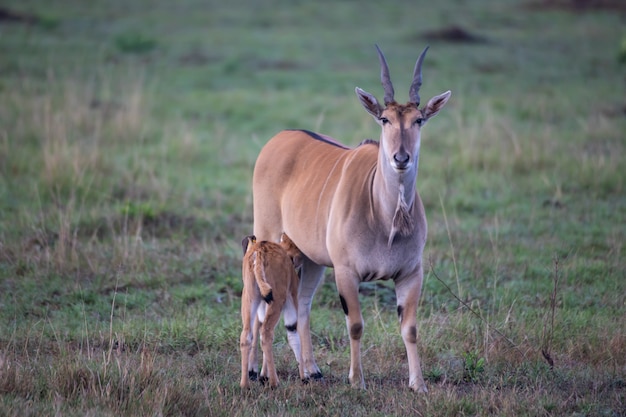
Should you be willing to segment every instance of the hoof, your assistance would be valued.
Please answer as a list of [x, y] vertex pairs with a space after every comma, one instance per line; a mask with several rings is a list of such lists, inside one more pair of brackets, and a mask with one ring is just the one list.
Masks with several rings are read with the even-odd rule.
[[258, 380], [261, 384], [265, 385], [269, 380], [269, 378], [265, 376], [260, 376], [259, 378], [258, 376]]
[[424, 394], [428, 392], [428, 390], [425, 384], [420, 384], [422, 385], [416, 385], [410, 386], [410, 389], [417, 393], [424, 393]]
[[251, 370], [248, 372], [248, 376], [251, 381], [256, 381], [258, 378], [258, 373], [255, 371]]
[[317, 372], [315, 373], [302, 379], [301, 380], [303, 384], [308, 384], [311, 380], [320, 381], [324, 379], [324, 378], [321, 372]]
[[357, 390], [361, 390], [365, 391], [367, 389], [365, 383], [363, 382], [350, 382], [350, 384], [351, 388]]
[[317, 372], [313, 374], [309, 377], [315, 380], [322, 380], [324, 378], [321, 372]]

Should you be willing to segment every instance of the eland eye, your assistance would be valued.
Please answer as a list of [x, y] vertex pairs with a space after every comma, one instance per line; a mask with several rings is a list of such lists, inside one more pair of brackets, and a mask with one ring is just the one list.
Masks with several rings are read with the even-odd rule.
[[379, 119], [382, 124], [384, 125], [390, 122], [389, 121], [386, 117], [380, 117]]
[[424, 119], [422, 118], [417, 118], [414, 122], [414, 124], [420, 126], [424, 124]]

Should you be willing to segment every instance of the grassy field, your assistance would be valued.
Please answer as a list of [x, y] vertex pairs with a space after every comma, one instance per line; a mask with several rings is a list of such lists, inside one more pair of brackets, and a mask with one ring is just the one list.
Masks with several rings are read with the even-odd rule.
[[[626, 88], [626, 8], [619, 0], [495, 0], [420, 2], [240, 0], [129, 1], [5, 0], [0, 8], [0, 416], [406, 415], [443, 416], [626, 416]], [[385, 51], [398, 99], [406, 99], [415, 58], [427, 43], [431, 48], [424, 64], [423, 101], [450, 88], [454, 95], [444, 110], [424, 128], [418, 185], [429, 219], [424, 289], [419, 312], [419, 348], [430, 393], [417, 396], [407, 388], [408, 367], [396, 317], [394, 288], [387, 283], [361, 285], [364, 320], [363, 361], [367, 391], [354, 390], [348, 385], [349, 341], [331, 270], [313, 305], [312, 328], [317, 360], [326, 379], [302, 385], [282, 327], [274, 343], [281, 386], [274, 390], [256, 384], [248, 393], [239, 390], [240, 276], [240, 239], [252, 230], [251, 175], [257, 153], [270, 136], [287, 127], [320, 131], [353, 145], [380, 132], [353, 93], [356, 85], [382, 98], [375, 42]]]

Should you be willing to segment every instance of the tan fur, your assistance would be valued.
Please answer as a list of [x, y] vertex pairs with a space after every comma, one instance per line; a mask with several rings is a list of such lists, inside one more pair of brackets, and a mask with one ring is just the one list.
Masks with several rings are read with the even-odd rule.
[[[244, 254], [242, 265], [243, 288], [241, 309], [243, 328], [240, 338], [241, 358], [241, 388], [249, 387], [250, 374], [255, 374], [256, 330], [260, 331], [263, 359], [261, 378], [269, 380], [269, 385], [275, 387], [278, 383], [272, 348], [275, 327], [279, 320], [281, 312], [285, 312], [285, 326], [294, 334], [297, 327], [297, 291], [299, 279], [295, 270], [294, 263], [300, 265], [302, 257], [301, 252], [286, 235], [282, 235], [280, 244], [267, 241], [258, 241], [252, 236], [248, 236], [242, 243]], [[293, 342], [298, 342], [299, 338], [291, 334], [289, 338], [292, 349], [299, 351], [299, 346], [294, 346]], [[295, 351], [297, 361], [301, 363], [299, 353]], [[301, 365], [300, 376], [304, 377]]]
[[321, 374], [313, 356], [309, 319], [312, 299], [322, 279], [325, 266], [333, 267], [350, 337], [351, 360], [349, 378], [353, 386], [365, 388], [360, 353], [360, 341], [364, 326], [358, 298], [358, 286], [361, 281], [380, 279], [394, 279], [401, 333], [407, 352], [409, 372], [409, 386], [416, 391], [426, 391], [417, 350], [416, 312], [423, 279], [422, 256], [427, 234], [427, 222], [421, 199], [416, 190], [421, 130], [424, 123], [438, 113], [451, 96], [449, 91], [434, 97], [420, 110], [417, 91], [421, 82], [421, 66], [422, 54], [418, 60], [410, 95], [417, 100], [403, 105], [395, 102], [385, 62], [382, 78], [385, 89], [385, 106], [381, 105], [374, 96], [358, 88], [356, 93], [363, 106], [376, 120], [381, 127], [380, 146], [360, 146], [350, 149], [342, 145], [334, 146], [332, 138], [305, 131], [282, 131], [269, 141], [262, 150], [256, 162], [253, 179], [254, 232], [257, 237], [269, 240], [277, 239], [283, 230], [289, 235], [304, 255], [298, 299], [298, 323], [305, 377], [320, 378]]

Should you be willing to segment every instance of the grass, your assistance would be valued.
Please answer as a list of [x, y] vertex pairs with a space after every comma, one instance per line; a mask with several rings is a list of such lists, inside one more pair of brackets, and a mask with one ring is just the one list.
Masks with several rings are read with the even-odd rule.
[[[6, 1], [0, 25], [0, 415], [410, 415], [561, 415], [618, 416], [626, 413], [626, 248], [626, 203], [623, 180], [626, 82], [623, 58], [623, 7], [613, 2], [549, 2], [511, 1], [440, 2], [425, 8], [410, 4], [349, 3], [297, 3], [274, 0], [269, 5], [246, 2], [98, 2], [88, 5], [70, 0], [59, 3]], [[386, 282], [362, 284], [361, 297], [364, 312], [363, 361], [367, 391], [355, 391], [348, 385], [349, 340], [331, 272], [314, 300], [312, 327], [316, 357], [325, 381], [301, 385], [284, 330], [279, 328], [275, 348], [281, 386], [273, 391], [256, 384], [248, 393], [239, 391], [240, 239], [252, 229], [251, 175], [257, 152], [274, 133], [286, 127], [322, 131], [352, 145], [379, 132], [352, 93], [357, 85], [381, 97], [374, 42], [386, 52], [398, 97], [406, 97], [413, 61], [426, 43], [432, 45], [424, 65], [423, 100], [451, 88], [454, 96], [444, 111], [424, 128], [418, 185], [429, 219], [424, 288], [419, 311], [419, 348], [430, 393], [418, 397], [408, 390], [405, 351], [398, 331], [393, 286]]]

